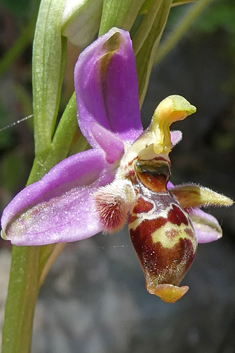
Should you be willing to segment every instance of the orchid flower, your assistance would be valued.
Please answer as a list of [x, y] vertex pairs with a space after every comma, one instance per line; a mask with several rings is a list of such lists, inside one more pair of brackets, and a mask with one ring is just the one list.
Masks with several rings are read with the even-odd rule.
[[221, 237], [222, 232], [217, 220], [200, 209], [201, 206], [218, 205], [232, 205], [232, 200], [205, 188], [192, 184], [174, 186], [169, 182], [170, 174], [170, 163], [169, 154], [173, 146], [180, 141], [182, 133], [178, 131], [170, 132], [169, 127], [175, 121], [182, 120], [197, 110], [181, 96], [171, 96], [162, 101], [155, 110], [150, 126], [144, 132], [141, 123], [138, 98], [138, 84], [132, 43], [128, 32], [114, 28], [98, 39], [79, 56], [75, 69], [75, 86], [78, 114], [78, 122], [81, 130], [92, 148], [88, 150], [71, 156], [59, 163], [39, 181], [27, 187], [18, 194], [5, 209], [2, 216], [2, 236], [16, 245], [41, 245], [59, 242], [72, 242], [90, 237], [101, 231], [112, 233], [121, 229], [128, 219], [130, 236], [144, 272], [148, 291], [167, 302], [174, 302], [188, 291], [188, 286], [178, 286], [194, 259], [198, 243], [214, 241]]

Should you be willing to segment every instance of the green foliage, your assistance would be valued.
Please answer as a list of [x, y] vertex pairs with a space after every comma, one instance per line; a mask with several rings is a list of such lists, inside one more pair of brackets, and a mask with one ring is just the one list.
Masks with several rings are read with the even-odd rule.
[[153, 1], [150, 8], [147, 13], [135, 35], [133, 39], [133, 46], [136, 57], [136, 61], [137, 71], [139, 86], [139, 96], [140, 106], [142, 106], [147, 89], [148, 84], [150, 75], [154, 61], [154, 57], [167, 21], [172, 1], [173, 0], [165, 0], [161, 1]]
[[218, 53], [227, 61], [227, 65], [234, 69], [232, 69], [230, 75], [224, 83], [223, 90], [235, 96], [235, 42], [234, 38], [235, 32], [235, 2], [232, 0], [217, 0], [212, 2], [210, 6], [206, 10], [203, 14], [195, 23], [194, 28], [198, 31], [198, 36], [206, 34], [206, 35], [215, 36], [220, 39], [218, 41]]
[[0, 0], [0, 4], [2, 5], [9, 11], [13, 14], [20, 18], [27, 18], [35, 12], [35, 11], [38, 7], [40, 0]]
[[99, 35], [106, 33], [110, 28], [115, 27], [121, 28], [130, 31], [133, 24], [140, 10], [144, 0], [118, 0], [120, 1], [112, 0], [104, 0], [103, 7], [101, 22], [100, 26]]
[[[33, 91], [34, 125], [35, 149], [36, 155], [40, 155], [43, 160], [43, 155], [47, 153], [51, 143], [58, 113], [63, 79], [66, 60], [66, 39], [61, 37], [61, 21], [65, 0], [55, 0], [51, 1], [41, 1], [35, 33], [33, 49], [33, 65], [32, 69]], [[45, 162], [41, 159], [41, 163]]]
[[217, 0], [212, 3], [203, 14], [196, 22], [196, 28], [202, 32], [210, 33], [214, 32], [219, 29], [222, 29], [226, 31], [231, 34], [235, 34], [235, 2], [232, 0]]

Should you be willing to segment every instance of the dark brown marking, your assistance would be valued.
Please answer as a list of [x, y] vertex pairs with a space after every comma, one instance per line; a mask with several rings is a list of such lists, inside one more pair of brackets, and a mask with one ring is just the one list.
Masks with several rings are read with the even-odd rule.
[[189, 237], [194, 238], [195, 236], [193, 230], [190, 228], [185, 228], [185, 231]]
[[140, 225], [136, 228], [135, 232], [137, 232], [140, 239], [148, 238], [152, 240], [151, 235], [156, 231], [163, 226], [168, 222], [166, 218], [162, 217], [157, 217], [159, 218], [151, 219], [152, 220], [145, 219], [142, 221]]
[[154, 160], [158, 161], [162, 160], [161, 161], [167, 162], [170, 167], [170, 163], [169, 160], [166, 159], [166, 158], [159, 156], [157, 157], [155, 157]]
[[168, 220], [173, 224], [175, 224], [179, 226], [183, 223], [186, 225], [189, 223], [187, 218], [183, 211], [182, 212], [181, 208], [173, 204], [171, 209], [168, 214]]
[[145, 200], [141, 197], [139, 197], [132, 211], [133, 213], [137, 214], [142, 213], [146, 213], [148, 212], [154, 207], [152, 203]]
[[149, 189], [155, 192], [165, 192], [166, 190], [166, 184], [169, 178], [170, 174], [170, 166], [168, 161], [161, 157], [159, 158], [155, 158], [151, 160], [138, 159], [136, 162], [135, 169], [138, 177], [141, 183], [147, 187]]
[[138, 216], [134, 215], [131, 213], [130, 214], [128, 220], [129, 224], [133, 223], [134, 221], [138, 219]]
[[167, 238], [172, 239], [178, 236], [179, 235], [179, 231], [174, 229], [172, 229], [165, 232], [165, 233], [167, 237]]
[[152, 191], [157, 192], [165, 192], [166, 190], [166, 177], [163, 175], [156, 175], [158, 176], [145, 172], [141, 172], [143, 173], [137, 173], [140, 180], [146, 187]]

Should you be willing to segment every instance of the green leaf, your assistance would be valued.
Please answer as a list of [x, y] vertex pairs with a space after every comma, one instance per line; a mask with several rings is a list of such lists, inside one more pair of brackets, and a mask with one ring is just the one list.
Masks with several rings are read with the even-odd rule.
[[66, 57], [66, 39], [61, 37], [61, 21], [65, 0], [42, 0], [39, 11], [35, 34], [33, 50], [33, 101], [34, 115], [35, 137], [35, 152], [36, 156], [41, 156], [41, 164], [49, 149], [54, 131], [57, 116], [59, 107], [63, 76], [65, 67]]
[[35, 157], [33, 167], [29, 177], [28, 184], [30, 184], [38, 180], [46, 173], [56, 164], [62, 160], [67, 157], [74, 137], [78, 129], [77, 114], [77, 110], [75, 96], [75, 92], [68, 103], [59, 123], [52, 142], [48, 151], [47, 155], [43, 161], [43, 166], [40, 162], [40, 157]]
[[[154, 59], [155, 53], [167, 21], [172, 2], [172, 0], [154, 0], [149, 10], [135, 35], [133, 39], [133, 45], [136, 56], [136, 61], [138, 78], [139, 86], [139, 95], [140, 105], [141, 107], [145, 96]], [[149, 32], [147, 38], [145, 32], [145, 31]]]
[[145, 0], [145, 1], [140, 10], [140, 14], [146, 14], [148, 11], [153, 2], [153, 0]]
[[137, 54], [144, 42], [148, 37], [151, 30], [155, 22], [159, 21], [157, 17], [161, 6], [162, 5], [162, 1], [155, 0], [153, 1], [152, 2], [151, 7], [145, 16], [140, 26], [136, 32], [133, 39], [133, 49], [135, 53], [136, 56]]
[[102, 15], [100, 27], [99, 36], [105, 33], [113, 27], [117, 27], [126, 30], [130, 31], [131, 28], [145, 0], [104, 0], [103, 6], [103, 10]]
[[[146, 13], [149, 9], [153, 1], [154, 0], [145, 0], [144, 4], [143, 5], [140, 10], [140, 12], [141, 14]], [[196, 1], [200, 1], [198, 0], [173, 0], [171, 7], [172, 5], [172, 7], [185, 4], [191, 3]]]
[[173, 0], [172, 5], [172, 7], [175, 6], [186, 4], [198, 1], [198, 2], [201, 0]]

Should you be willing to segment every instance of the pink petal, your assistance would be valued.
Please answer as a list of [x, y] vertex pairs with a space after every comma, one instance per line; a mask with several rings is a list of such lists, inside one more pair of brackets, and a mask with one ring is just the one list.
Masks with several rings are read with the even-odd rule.
[[84, 50], [79, 57], [75, 69], [75, 87], [79, 120], [79, 124], [82, 132], [92, 146], [96, 148], [97, 142], [91, 132], [91, 125], [95, 122], [110, 131], [114, 133], [122, 140], [132, 142], [143, 132], [140, 116], [138, 97], [138, 86], [134, 54], [132, 47], [132, 43], [128, 32], [115, 28], [113, 28], [106, 34], [97, 39], [94, 43]]
[[179, 143], [182, 139], [182, 132], [177, 130], [176, 131], [172, 131], [170, 132], [172, 145], [174, 146]]
[[14, 244], [19, 245], [41, 245], [59, 242], [69, 242], [84, 239], [98, 233], [101, 229], [98, 219], [93, 209], [93, 204], [92, 193], [100, 186], [105, 185], [113, 180], [115, 171], [108, 171], [103, 152], [97, 149], [95, 150], [89, 150], [70, 157], [66, 159], [57, 165], [39, 181], [27, 187], [18, 194], [4, 210], [2, 218], [2, 222], [3, 236]]
[[220, 239], [222, 236], [222, 230], [216, 218], [209, 214], [197, 208], [190, 211], [189, 215], [193, 225], [198, 241], [198, 243], [206, 243], [214, 241]]

